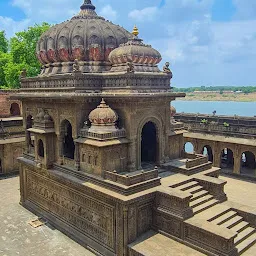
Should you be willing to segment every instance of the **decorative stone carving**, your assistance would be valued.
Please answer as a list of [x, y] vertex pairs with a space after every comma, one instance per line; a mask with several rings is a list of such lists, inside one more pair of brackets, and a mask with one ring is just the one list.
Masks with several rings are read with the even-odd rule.
[[78, 59], [76, 59], [74, 60], [73, 69], [74, 74], [75, 73], [79, 73], [80, 71], [79, 63]]

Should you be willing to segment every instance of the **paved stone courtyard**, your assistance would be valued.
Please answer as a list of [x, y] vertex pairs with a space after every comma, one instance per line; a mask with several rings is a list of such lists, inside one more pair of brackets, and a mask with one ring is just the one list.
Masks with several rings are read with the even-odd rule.
[[[50, 226], [45, 225], [38, 228], [34, 228], [29, 225], [28, 222], [37, 218], [36, 216], [19, 205], [19, 177], [12, 177], [10, 178], [0, 180], [0, 216], [1, 220], [0, 225], [0, 256], [13, 256], [17, 255], [22, 256], [31, 256], [35, 255], [46, 256], [51, 256], [55, 255], [60, 256], [93, 256], [93, 254], [57, 230]], [[229, 196], [229, 200], [242, 204], [253, 206], [256, 206], [256, 201], [255, 197], [256, 191], [256, 182], [249, 182], [223, 176], [219, 178], [229, 181], [228, 182], [225, 190]], [[174, 255], [204, 255], [186, 246], [175, 243], [177, 244], [171, 248], [174, 250]], [[246, 256], [253, 256], [255, 252], [256, 246], [252, 246], [247, 252], [242, 255]]]
[[0, 219], [1, 217], [0, 226], [0, 256], [13, 256], [17, 255], [22, 256], [55, 256], [53, 255], [60, 256], [93, 256], [93, 254], [54, 228], [46, 225], [36, 228], [34, 228], [28, 224], [28, 222], [37, 218], [38, 217], [19, 205], [19, 177], [11, 177], [11, 178], [0, 180]]

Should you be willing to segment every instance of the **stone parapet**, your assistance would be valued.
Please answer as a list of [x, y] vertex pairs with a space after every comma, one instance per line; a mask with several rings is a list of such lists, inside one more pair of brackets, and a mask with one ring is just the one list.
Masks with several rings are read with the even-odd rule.
[[198, 219], [191, 219], [184, 222], [184, 240], [188, 243], [193, 245], [191, 246], [196, 246], [197, 248], [201, 248], [209, 252], [213, 253], [213, 255], [226, 256], [234, 256], [238, 255], [237, 249], [235, 247], [234, 243], [234, 239], [237, 235], [237, 233], [226, 228], [220, 227], [214, 224]]
[[190, 200], [193, 196], [189, 193], [181, 191], [178, 191], [175, 189], [167, 187], [162, 187], [157, 190], [156, 197], [156, 210], [158, 213], [163, 212], [170, 216], [178, 218], [183, 220], [193, 216], [193, 213], [191, 208], [189, 205]]
[[157, 169], [153, 169], [155, 170], [144, 172], [142, 172], [138, 174], [132, 175], [122, 175], [115, 172], [113, 172], [105, 171], [104, 176], [105, 179], [127, 186], [131, 186], [145, 181], [158, 178], [158, 171]]
[[205, 175], [199, 174], [198, 174], [194, 176], [194, 180], [198, 182], [201, 186], [203, 186], [205, 190], [209, 191], [210, 194], [214, 196], [217, 200], [222, 201], [226, 201], [227, 199], [227, 197], [224, 191], [224, 187], [227, 182], [220, 179], [214, 177], [210, 177]]

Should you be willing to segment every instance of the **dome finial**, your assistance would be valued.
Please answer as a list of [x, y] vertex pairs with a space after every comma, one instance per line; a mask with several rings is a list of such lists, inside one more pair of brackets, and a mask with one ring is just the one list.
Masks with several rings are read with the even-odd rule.
[[94, 10], [96, 9], [94, 5], [92, 4], [91, 0], [84, 0], [84, 2], [82, 6], [80, 7], [82, 11], [83, 10], [87, 9]]
[[139, 31], [137, 27], [136, 26], [135, 24], [132, 32], [132, 33], [134, 36], [138, 36], [139, 35]]

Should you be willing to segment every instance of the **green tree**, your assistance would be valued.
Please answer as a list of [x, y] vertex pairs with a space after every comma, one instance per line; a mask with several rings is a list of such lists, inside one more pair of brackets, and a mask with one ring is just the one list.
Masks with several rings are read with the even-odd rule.
[[5, 35], [5, 31], [0, 31], [0, 52], [7, 53], [8, 49], [8, 41]]
[[43, 33], [49, 29], [50, 25], [47, 23], [43, 23], [40, 25], [37, 24], [32, 27], [30, 27], [26, 30], [21, 32], [16, 33], [15, 36], [10, 39], [10, 62], [7, 63], [4, 68], [5, 78], [7, 83], [9, 87], [15, 88], [19, 88], [19, 76], [22, 69], [27, 68], [27, 75], [30, 77], [37, 76], [40, 71], [40, 64], [35, 54], [36, 50], [36, 45], [40, 37]]

